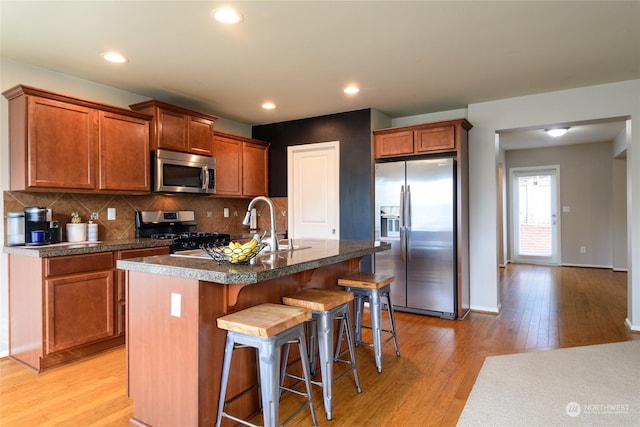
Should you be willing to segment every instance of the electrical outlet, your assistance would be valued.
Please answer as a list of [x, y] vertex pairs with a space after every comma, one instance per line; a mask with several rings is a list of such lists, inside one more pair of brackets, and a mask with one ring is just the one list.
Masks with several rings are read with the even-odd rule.
[[171, 316], [180, 318], [181, 316], [181, 294], [173, 293], [171, 293]]
[[585, 254], [586, 252], [586, 246], [580, 246], [580, 253]]
[[108, 208], [107, 211], [107, 219], [110, 220], [116, 220], [116, 208]]
[[211, 211], [207, 211], [206, 214], [207, 218], [211, 218], [212, 217], [212, 213]]
[[225, 207], [223, 210], [223, 217], [228, 218], [229, 216], [229, 208]]

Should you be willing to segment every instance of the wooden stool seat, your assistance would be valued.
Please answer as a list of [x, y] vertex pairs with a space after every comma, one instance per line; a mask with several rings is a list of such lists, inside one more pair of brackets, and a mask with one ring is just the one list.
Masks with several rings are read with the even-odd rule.
[[354, 299], [353, 293], [344, 291], [336, 291], [321, 289], [308, 289], [289, 296], [283, 297], [283, 303], [289, 306], [294, 306], [316, 311], [328, 311], [343, 304], [350, 302]]
[[220, 329], [237, 332], [249, 335], [266, 338], [274, 336], [281, 332], [305, 321], [311, 319], [311, 312], [303, 308], [270, 303], [267, 303], [256, 306], [218, 318], [217, 325]]
[[341, 286], [347, 286], [355, 288], [375, 289], [379, 289], [390, 284], [395, 280], [395, 276], [376, 273], [358, 272], [338, 279], [338, 284]]
[[[338, 279], [338, 284], [354, 294], [354, 302], [356, 313], [356, 325], [355, 329], [356, 345], [365, 344], [374, 346], [374, 356], [378, 372], [382, 372], [382, 345], [393, 339], [396, 355], [400, 357], [400, 352], [397, 338], [393, 308], [390, 295], [391, 291], [391, 284], [396, 278], [392, 275], [376, 273], [358, 272]], [[382, 298], [386, 298], [386, 305], [391, 329], [384, 329], [382, 325]], [[365, 326], [362, 321], [365, 301], [369, 303], [371, 326]], [[373, 344], [362, 341], [362, 328], [372, 329], [373, 335]], [[390, 333], [389, 338], [383, 341], [381, 332]]]

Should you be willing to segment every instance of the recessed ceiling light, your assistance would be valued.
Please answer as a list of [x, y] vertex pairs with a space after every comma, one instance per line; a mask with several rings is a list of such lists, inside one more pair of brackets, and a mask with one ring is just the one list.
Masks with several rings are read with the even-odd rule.
[[262, 108], [270, 110], [271, 109], [275, 109], [276, 105], [274, 103], [270, 102], [266, 102], [262, 104]]
[[243, 16], [239, 13], [232, 9], [228, 7], [221, 7], [211, 11], [210, 14], [216, 21], [226, 24], [234, 24], [242, 22]]
[[355, 94], [359, 92], [360, 91], [358, 87], [354, 85], [349, 85], [344, 89], [344, 93], [347, 94]]
[[568, 127], [562, 127], [564, 128], [560, 128], [546, 129], [545, 130], [548, 134], [549, 135], [553, 137], [558, 137], [562, 136], [566, 134], [570, 128]]
[[101, 56], [106, 60], [110, 62], [117, 63], [127, 63], [129, 60], [125, 57], [118, 53], [114, 52], [109, 52], [101, 54], [103, 55]]

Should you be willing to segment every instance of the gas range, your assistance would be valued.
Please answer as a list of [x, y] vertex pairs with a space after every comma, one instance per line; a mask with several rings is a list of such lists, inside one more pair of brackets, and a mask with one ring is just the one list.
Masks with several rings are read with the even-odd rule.
[[195, 231], [196, 226], [195, 215], [195, 211], [139, 211], [135, 213], [135, 225], [136, 237], [148, 237], [153, 239], [166, 240], [172, 240], [170, 248], [171, 253], [187, 250], [196, 249], [203, 245], [225, 245], [229, 243], [230, 239], [230, 235], [216, 232], [205, 232]]

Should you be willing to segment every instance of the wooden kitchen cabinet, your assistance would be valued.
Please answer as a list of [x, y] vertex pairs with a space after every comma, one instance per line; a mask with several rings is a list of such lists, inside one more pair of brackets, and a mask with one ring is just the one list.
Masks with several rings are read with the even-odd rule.
[[9, 100], [9, 128], [10, 190], [63, 190], [85, 192], [150, 192], [148, 154], [142, 155], [149, 151], [149, 116], [132, 111], [54, 93], [26, 86], [20, 85], [2, 93]]
[[461, 142], [460, 137], [472, 127], [465, 119], [457, 120], [386, 129], [374, 131], [374, 158], [380, 158], [453, 152], [459, 150]]
[[37, 371], [41, 371], [109, 348], [124, 344], [124, 335], [118, 335], [115, 320], [115, 269], [113, 252], [96, 253], [45, 258], [15, 255], [9, 255], [9, 288], [10, 336], [9, 349], [11, 358]]
[[213, 156], [216, 160], [216, 194], [221, 195], [255, 197], [268, 195], [268, 143], [252, 139], [224, 133], [216, 132], [214, 140]]
[[151, 124], [151, 149], [166, 149], [211, 157], [215, 122], [217, 117], [176, 106], [156, 100], [152, 100], [129, 106], [134, 110], [153, 116]]
[[[116, 300], [115, 304], [116, 308], [115, 317], [115, 326], [117, 335], [124, 335], [126, 328], [126, 271], [117, 269], [116, 272]], [[115, 261], [120, 260], [169, 254], [169, 247], [167, 246], [160, 247], [137, 249], [121, 250], [115, 252]]]
[[377, 135], [374, 131], [374, 147], [375, 158], [390, 156], [409, 155], [414, 154], [414, 139], [412, 131], [399, 131], [395, 132], [391, 132]]
[[99, 115], [99, 179], [99, 189], [104, 190], [149, 192], [150, 188], [150, 161], [149, 138], [149, 121], [125, 115], [101, 111]]

